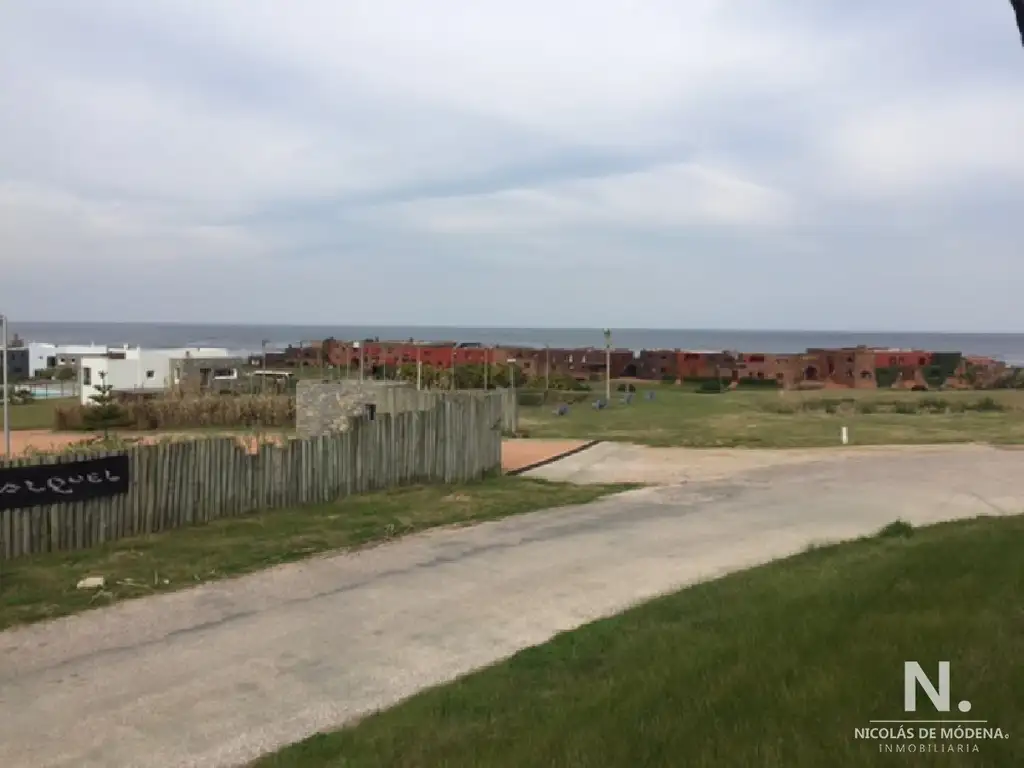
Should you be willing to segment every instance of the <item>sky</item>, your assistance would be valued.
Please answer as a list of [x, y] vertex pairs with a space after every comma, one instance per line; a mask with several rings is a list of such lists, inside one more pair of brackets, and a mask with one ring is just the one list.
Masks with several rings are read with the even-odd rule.
[[0, 4], [0, 312], [28, 321], [154, 321], [267, 323], [1023, 332], [1024, 53], [1006, 0], [785, 0], [289, 0], [34, 0]]

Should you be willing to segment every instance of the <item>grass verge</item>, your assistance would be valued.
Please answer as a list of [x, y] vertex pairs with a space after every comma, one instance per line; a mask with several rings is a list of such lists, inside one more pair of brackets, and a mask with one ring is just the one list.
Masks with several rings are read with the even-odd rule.
[[[881, 390], [807, 392], [740, 390], [719, 394], [702, 394], [674, 386], [640, 388], [630, 405], [621, 403], [621, 392], [607, 409], [595, 410], [590, 403], [575, 403], [564, 416], [556, 415], [557, 398], [545, 406], [520, 406], [519, 428], [529, 437], [544, 438], [618, 440], [656, 446], [798, 448], [840, 445], [841, 426], [847, 426], [852, 445], [920, 444], [971, 442], [1006, 444], [1024, 443], [1024, 390], [981, 392], [917, 392]], [[645, 391], [654, 390], [654, 400], [646, 400]]]
[[[894, 523], [870, 539], [809, 550], [801, 555], [690, 588], [568, 633], [458, 681], [425, 692], [341, 731], [314, 737], [257, 762], [261, 768], [480, 766], [550, 766], [607, 768], [645, 766], [816, 768], [823, 766], [1007, 766], [1024, 764], [1024, 632], [1020, 596], [1024, 590], [1024, 517], [982, 519], [921, 529]], [[988, 719], [987, 727], [1000, 728], [1006, 739], [855, 739], [855, 729], [869, 727], [869, 720], [907, 717]], [[903, 662], [915, 659], [936, 682], [938, 661], [951, 661], [952, 713], [936, 715], [927, 697], [919, 692], [918, 715], [903, 712]], [[921, 744], [958, 748], [959, 752], [919, 752]], [[973, 702], [970, 716], [956, 712], [961, 698]]]
[[[512, 477], [496, 477], [476, 483], [450, 486], [421, 486], [350, 497], [332, 504], [271, 511], [148, 536], [122, 540], [88, 550], [27, 557], [0, 564], [0, 628], [57, 617], [122, 600], [193, 586], [197, 583], [239, 575], [324, 552], [369, 545], [437, 526], [476, 523], [552, 507], [582, 503], [635, 486], [623, 485], [579, 486]], [[82, 577], [102, 575], [106, 583], [102, 591], [78, 590], [75, 585]]]

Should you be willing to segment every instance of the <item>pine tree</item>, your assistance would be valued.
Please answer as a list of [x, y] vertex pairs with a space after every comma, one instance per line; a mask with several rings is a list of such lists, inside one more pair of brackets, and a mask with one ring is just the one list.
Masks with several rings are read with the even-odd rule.
[[87, 426], [92, 429], [103, 429], [104, 440], [109, 439], [109, 429], [123, 424], [125, 415], [121, 406], [117, 401], [113, 392], [113, 386], [106, 383], [106, 372], [101, 370], [98, 374], [101, 383], [95, 386], [96, 393], [90, 396], [91, 403], [86, 408], [84, 414], [84, 420]]

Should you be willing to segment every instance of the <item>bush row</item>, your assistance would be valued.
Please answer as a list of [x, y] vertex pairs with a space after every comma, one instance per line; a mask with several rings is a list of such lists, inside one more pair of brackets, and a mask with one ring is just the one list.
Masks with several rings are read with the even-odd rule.
[[[119, 415], [109, 426], [116, 428], [140, 430], [193, 429], [199, 428], [287, 427], [295, 424], [295, 398], [287, 395], [249, 395], [227, 396], [209, 395], [197, 397], [175, 398], [157, 398], [123, 403], [118, 405]], [[88, 409], [96, 406], [68, 406], [55, 409], [55, 429], [62, 431], [91, 430]]]
[[824, 398], [794, 402], [763, 403], [761, 409], [772, 413], [789, 414], [801, 412], [823, 412], [827, 413], [854, 412], [861, 414], [886, 413], [907, 414], [932, 414], [979, 412], [998, 412], [1009, 410], [1007, 406], [991, 397], [984, 397], [974, 400], [947, 400], [943, 398], [930, 396], [917, 399], [884, 400], [845, 398]]

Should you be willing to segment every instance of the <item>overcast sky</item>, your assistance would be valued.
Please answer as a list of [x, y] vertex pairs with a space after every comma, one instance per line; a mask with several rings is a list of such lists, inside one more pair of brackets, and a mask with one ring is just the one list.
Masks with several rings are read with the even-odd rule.
[[1006, 0], [327, 0], [26, 0], [0, 3], [0, 311], [25, 320], [156, 320], [293, 323], [1024, 331], [1024, 55]]

